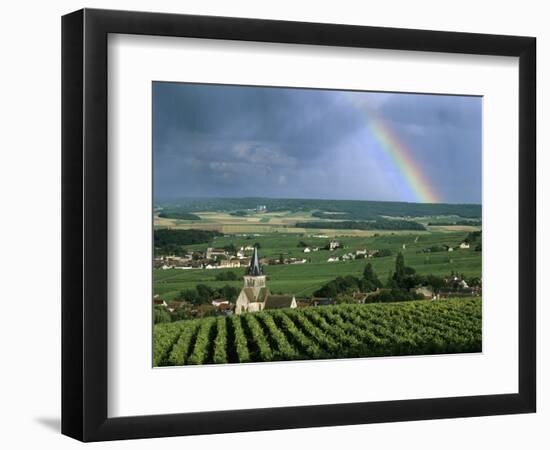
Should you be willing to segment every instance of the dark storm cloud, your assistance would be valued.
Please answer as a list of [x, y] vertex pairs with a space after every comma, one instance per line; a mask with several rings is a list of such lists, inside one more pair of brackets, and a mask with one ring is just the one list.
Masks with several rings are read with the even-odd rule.
[[[332, 91], [162, 83], [153, 83], [153, 138], [155, 189], [155, 200], [191, 196], [255, 196], [403, 200], [415, 199], [398, 197], [388, 180], [392, 177], [382, 163], [374, 141], [366, 135], [368, 117], [340, 92]], [[384, 94], [346, 93], [346, 95], [359, 95], [366, 104], [378, 111], [413, 152], [426, 173], [442, 193], [443, 200], [454, 202], [480, 202], [480, 100], [470, 98]], [[455, 173], [449, 177], [449, 163]]]

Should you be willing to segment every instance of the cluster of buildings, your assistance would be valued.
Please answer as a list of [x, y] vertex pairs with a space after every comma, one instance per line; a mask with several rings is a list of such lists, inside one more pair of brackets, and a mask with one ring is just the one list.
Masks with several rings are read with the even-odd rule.
[[197, 251], [191, 252], [182, 256], [156, 256], [154, 259], [154, 267], [162, 269], [200, 269], [233, 268], [246, 267], [250, 261], [250, 257], [246, 256], [245, 252], [253, 251], [254, 247], [250, 245], [241, 247], [234, 252], [229, 252], [227, 249], [210, 247], [204, 252]]
[[334, 262], [347, 261], [356, 259], [371, 258], [379, 256], [379, 250], [360, 249], [353, 252], [349, 252], [339, 256], [332, 256], [327, 259], [327, 262]]
[[[209, 247], [205, 252], [195, 251], [182, 256], [158, 256], [154, 258], [154, 267], [158, 269], [221, 269], [247, 267], [250, 263], [251, 259], [248, 255], [255, 250], [255, 246], [250, 245], [243, 246], [232, 252], [222, 248]], [[262, 258], [261, 263], [265, 265], [282, 264], [303, 264], [307, 262], [305, 258], [288, 257], [284, 258]]]
[[210, 304], [193, 305], [187, 302], [180, 300], [165, 301], [155, 294], [153, 301], [154, 306], [158, 306], [165, 307], [168, 311], [172, 313], [181, 309], [185, 309], [189, 318], [202, 317], [212, 315], [229, 315], [233, 314], [235, 305], [223, 298], [212, 300]]

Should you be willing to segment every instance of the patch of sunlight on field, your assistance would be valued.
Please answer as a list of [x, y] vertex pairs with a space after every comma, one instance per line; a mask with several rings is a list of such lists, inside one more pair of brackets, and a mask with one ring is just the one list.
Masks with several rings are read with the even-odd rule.
[[436, 225], [438, 226], [427, 226], [428, 230], [433, 231], [453, 232], [458, 231], [464, 231], [466, 232], [477, 231], [481, 230], [482, 227], [478, 226], [458, 225], [449, 225], [445, 226], [441, 225]]

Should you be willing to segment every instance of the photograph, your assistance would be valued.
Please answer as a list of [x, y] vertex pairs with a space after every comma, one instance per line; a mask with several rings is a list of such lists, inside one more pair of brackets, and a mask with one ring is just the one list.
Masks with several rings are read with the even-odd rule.
[[172, 366], [468, 353], [482, 352], [482, 134], [482, 97], [473, 96], [156, 82], [152, 86], [153, 204], [153, 366]]

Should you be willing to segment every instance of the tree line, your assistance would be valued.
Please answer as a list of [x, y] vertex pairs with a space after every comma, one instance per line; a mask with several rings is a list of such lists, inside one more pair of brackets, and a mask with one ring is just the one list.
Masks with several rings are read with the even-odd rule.
[[183, 230], [185, 229], [169, 229], [163, 228], [154, 230], [154, 239], [155, 255], [173, 255], [180, 256], [186, 253], [185, 247], [183, 246], [210, 242], [215, 236], [222, 236], [224, 235], [216, 231], [193, 229]]
[[370, 221], [349, 221], [327, 222], [318, 222], [314, 221], [310, 222], [301, 222], [300, 226], [304, 228], [339, 229], [373, 230], [408, 230], [423, 231], [427, 229], [423, 225], [415, 221], [397, 219], [393, 220], [383, 219], [377, 219]]

